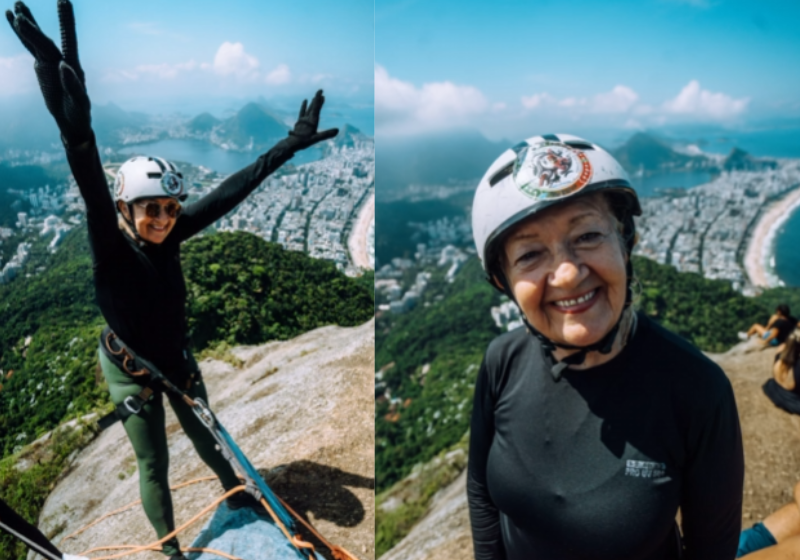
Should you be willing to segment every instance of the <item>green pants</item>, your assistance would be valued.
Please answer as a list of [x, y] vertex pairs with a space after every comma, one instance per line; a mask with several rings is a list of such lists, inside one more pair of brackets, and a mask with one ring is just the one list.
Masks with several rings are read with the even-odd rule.
[[[151, 397], [144, 405], [140, 413], [126, 418], [123, 425], [135, 452], [139, 472], [141, 500], [146, 514], [160, 540], [175, 529], [172, 503], [168, 479], [169, 458], [165, 425], [165, 411], [162, 397], [160, 393]], [[228, 490], [241, 484], [232, 467], [216, 448], [216, 442], [205, 426], [199, 421], [189, 406], [177, 397], [167, 394], [171, 405], [185, 433], [190, 439], [201, 458], [218, 476], [224, 489]], [[139, 394], [143, 388], [130, 375], [120, 369], [100, 350], [100, 362], [104, 376], [108, 384], [112, 402], [116, 405], [121, 404], [126, 397]], [[206, 390], [199, 373], [186, 393], [193, 398], [201, 398], [208, 403]], [[163, 544], [163, 553], [169, 556], [180, 552], [177, 537]]]

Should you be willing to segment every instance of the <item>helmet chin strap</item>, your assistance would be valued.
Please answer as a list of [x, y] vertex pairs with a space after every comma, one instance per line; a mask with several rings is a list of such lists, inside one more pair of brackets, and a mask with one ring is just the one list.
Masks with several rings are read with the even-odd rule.
[[[530, 333], [536, 337], [541, 342], [544, 349], [555, 362], [551, 369], [551, 374], [556, 382], [560, 381], [563, 372], [568, 366], [582, 364], [589, 352], [598, 351], [602, 354], [607, 354], [612, 351], [614, 342], [618, 334], [625, 311], [632, 304], [632, 292], [631, 288], [632, 272], [631, 260], [629, 257], [626, 266], [626, 298], [623, 309], [611, 330], [598, 341], [586, 346], [578, 346], [554, 342], [531, 325], [515, 298], [505, 275], [501, 272], [496, 275], [503, 287], [503, 292], [519, 307], [523, 322]], [[570, 355], [559, 361], [555, 361], [553, 353], [557, 347], [565, 349], [578, 349], [579, 351]]]
[[126, 204], [128, 211], [128, 216], [117, 207], [117, 211], [122, 217], [125, 222], [129, 227], [135, 242], [141, 247], [145, 246], [146, 242], [140, 235], [137, 230], [135, 224], [133, 220], [133, 212], [134, 212], [132, 203], [126, 202]]

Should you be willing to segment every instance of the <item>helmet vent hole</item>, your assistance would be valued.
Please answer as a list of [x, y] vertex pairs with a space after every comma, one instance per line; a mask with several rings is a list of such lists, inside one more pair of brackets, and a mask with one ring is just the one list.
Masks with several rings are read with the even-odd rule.
[[584, 151], [588, 150], [592, 150], [595, 148], [591, 144], [583, 142], [572, 141], [568, 141], [564, 143], [573, 148]]
[[489, 181], [490, 187], [494, 186], [512, 173], [514, 165], [514, 162], [511, 162], [495, 174]]
[[153, 179], [160, 179], [162, 176], [162, 174], [157, 172], [148, 172], [147, 175], [148, 178]]

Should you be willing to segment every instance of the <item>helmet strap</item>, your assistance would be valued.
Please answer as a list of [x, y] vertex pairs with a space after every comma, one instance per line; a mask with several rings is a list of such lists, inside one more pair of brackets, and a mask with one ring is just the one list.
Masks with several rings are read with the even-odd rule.
[[[621, 313], [611, 330], [599, 341], [587, 346], [576, 346], [567, 344], [555, 343], [531, 325], [513, 294], [505, 274], [500, 270], [494, 275], [502, 285], [503, 291], [519, 308], [522, 320], [528, 331], [540, 341], [545, 351], [555, 363], [551, 368], [551, 374], [556, 382], [560, 381], [564, 369], [571, 365], [578, 365], [583, 363], [587, 354], [592, 351], [598, 351], [602, 354], [607, 354], [611, 352], [626, 310], [632, 303], [632, 291], [631, 287], [633, 272], [630, 254], [626, 266], [626, 299]], [[579, 351], [566, 357], [560, 361], [555, 360], [553, 353], [556, 347], [566, 349], [578, 349]], [[632, 328], [627, 336], [632, 336]]]
[[128, 214], [126, 217], [126, 214], [120, 210], [118, 205], [116, 205], [117, 213], [121, 215], [124, 222], [128, 225], [135, 242], [141, 247], [147, 243], [141, 238], [135, 226], [135, 223], [133, 219], [134, 213], [133, 204], [130, 202], [125, 202], [128, 210]]

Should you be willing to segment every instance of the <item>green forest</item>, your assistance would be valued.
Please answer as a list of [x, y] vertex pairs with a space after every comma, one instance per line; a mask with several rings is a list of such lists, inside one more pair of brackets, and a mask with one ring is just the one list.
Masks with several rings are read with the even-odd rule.
[[[112, 410], [97, 364], [98, 337], [104, 322], [95, 301], [86, 228], [74, 228], [53, 256], [43, 249], [45, 242], [36, 240], [31, 258], [19, 278], [0, 287], [0, 401], [0, 497], [33, 521], [72, 450], [92, 437], [92, 425], [52, 437], [48, 458], [23, 471], [13, 468], [23, 447], [68, 420], [94, 411], [104, 413]], [[188, 290], [187, 312], [194, 351], [221, 344], [255, 344], [278, 339], [288, 339], [323, 325], [353, 326], [369, 320], [374, 312], [372, 271], [359, 278], [349, 278], [337, 270], [334, 264], [289, 251], [247, 232], [211, 234], [188, 241], [182, 248], [182, 262]], [[23, 557], [10, 537], [0, 536], [0, 560]]]

